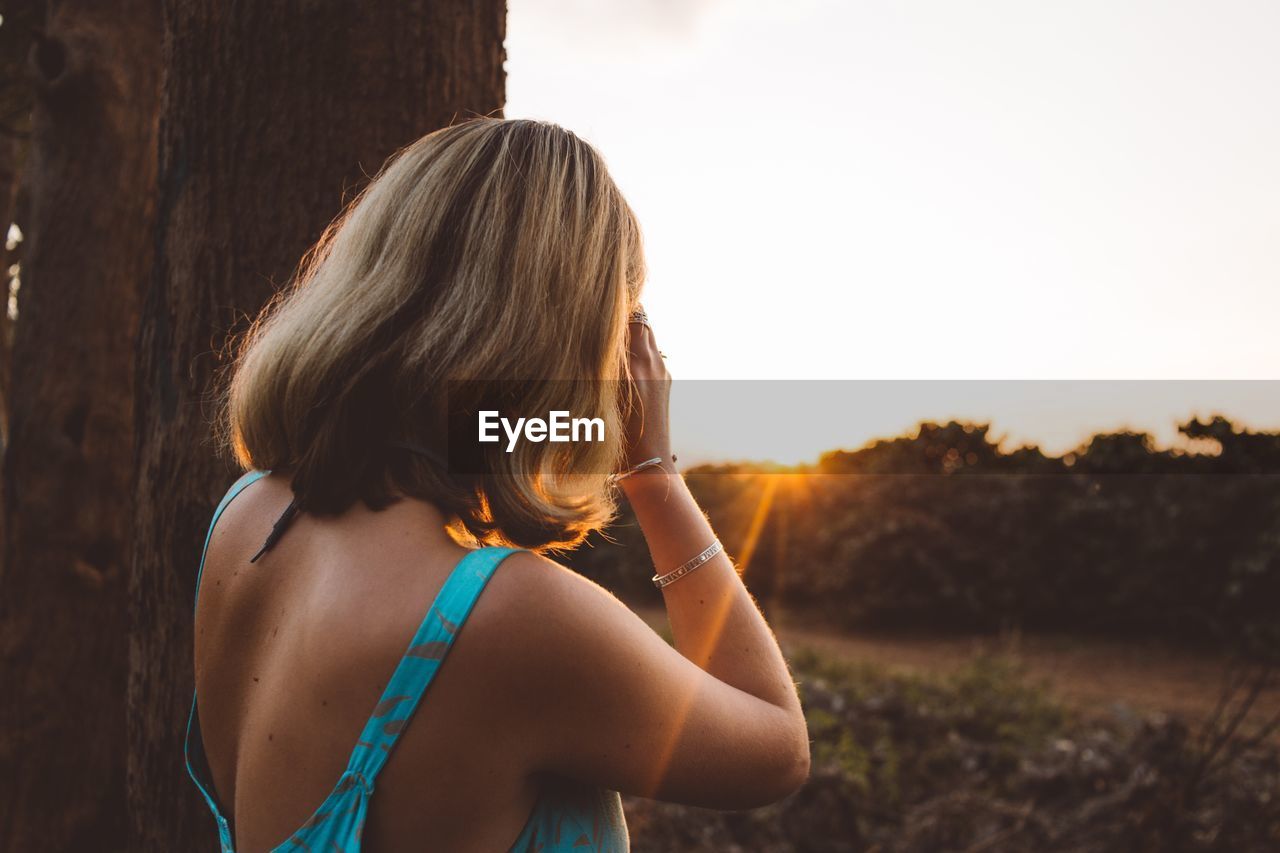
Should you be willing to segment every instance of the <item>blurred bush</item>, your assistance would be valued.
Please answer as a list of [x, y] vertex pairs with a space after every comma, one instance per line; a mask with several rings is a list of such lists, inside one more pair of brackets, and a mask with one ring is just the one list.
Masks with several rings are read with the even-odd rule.
[[746, 851], [753, 853], [839, 853], [846, 851], [1259, 851], [1280, 849], [1280, 760], [1274, 740], [1199, 737], [1176, 720], [1157, 715], [1142, 719], [1122, 710], [1100, 720], [1074, 717], [1008, 660], [982, 657], [954, 676], [924, 678], [828, 662], [810, 652], [788, 655], [801, 687], [812, 739], [813, 768], [809, 782], [790, 798], [762, 810], [723, 813], [626, 797], [635, 852]]

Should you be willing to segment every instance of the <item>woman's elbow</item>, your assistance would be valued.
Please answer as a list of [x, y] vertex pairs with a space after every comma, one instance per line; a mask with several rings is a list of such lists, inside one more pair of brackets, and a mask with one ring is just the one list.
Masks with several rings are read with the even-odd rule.
[[765, 724], [762, 719], [754, 735], [719, 743], [725, 750], [713, 763], [716, 767], [716, 781], [702, 777], [696, 793], [670, 791], [658, 797], [710, 809], [739, 811], [765, 807], [787, 798], [801, 788], [808, 779], [810, 771], [810, 742], [807, 727], [801, 713], [790, 714], [779, 709]]
[[810, 775], [811, 763], [811, 745], [806, 724], [802, 716], [791, 740], [790, 748], [784, 752], [784, 757], [777, 774], [779, 783], [778, 795], [776, 799], [780, 800], [794, 793], [806, 783]]
[[807, 782], [810, 773], [811, 751], [807, 728], [802, 717], [799, 721], [778, 732], [779, 736], [766, 754], [766, 766], [757, 777], [758, 784], [752, 794], [754, 801], [748, 808], [760, 807], [780, 801], [793, 794]]

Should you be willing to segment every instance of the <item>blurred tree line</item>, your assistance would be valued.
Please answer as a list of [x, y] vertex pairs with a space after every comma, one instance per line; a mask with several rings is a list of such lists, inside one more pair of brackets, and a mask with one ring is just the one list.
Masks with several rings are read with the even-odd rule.
[[[1138, 635], [1228, 644], [1233, 652], [1273, 656], [1280, 647], [1280, 434], [1245, 431], [1218, 417], [1179, 426], [1190, 449], [1157, 449], [1151, 435], [1129, 432], [1096, 435], [1074, 452], [1050, 457], [1034, 446], [1004, 450], [985, 424], [923, 423], [914, 435], [873, 442], [859, 450], [829, 452], [814, 466], [799, 468], [746, 465], [701, 466], [686, 476], [762, 607], [799, 611], [848, 628], [965, 631], [1027, 630]], [[647, 579], [652, 572], [638, 529], [625, 512], [616, 524], [572, 557], [573, 565], [629, 600], [658, 601]]]

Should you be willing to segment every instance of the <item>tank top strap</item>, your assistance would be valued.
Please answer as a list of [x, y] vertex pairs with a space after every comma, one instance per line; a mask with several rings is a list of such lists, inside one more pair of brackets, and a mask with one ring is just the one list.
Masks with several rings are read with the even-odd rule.
[[362, 732], [348, 764], [348, 772], [358, 774], [370, 788], [417, 708], [490, 578], [503, 560], [517, 549], [487, 547], [475, 550], [464, 556], [452, 571], [427, 612]]
[[[222, 814], [217, 804], [199, 725], [197, 698], [193, 690], [193, 698], [184, 739], [184, 758], [188, 773], [201, 794], [215, 819], [220, 837], [220, 847], [223, 853], [230, 853], [233, 849], [233, 836], [229, 822]], [[198, 601], [200, 586], [209, 544], [215, 527], [222, 513], [235, 497], [254, 482], [269, 474], [269, 470], [255, 470], [245, 473], [230, 486], [214, 511], [204, 542], [196, 578], [194, 599]]]
[[215, 509], [205, 539], [197, 573], [194, 600], [198, 602], [199, 589], [208, 549], [214, 529], [222, 513], [235, 497], [248, 486], [270, 473], [270, 470], [258, 470], [254, 469], [245, 473], [231, 485]]

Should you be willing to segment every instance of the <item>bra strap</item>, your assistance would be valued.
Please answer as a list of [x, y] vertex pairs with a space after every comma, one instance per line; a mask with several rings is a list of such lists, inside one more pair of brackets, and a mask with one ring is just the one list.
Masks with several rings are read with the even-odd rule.
[[363, 730], [348, 764], [348, 771], [360, 774], [370, 788], [413, 715], [485, 586], [501, 562], [517, 549], [487, 547], [469, 552], [459, 561], [434, 600]]

